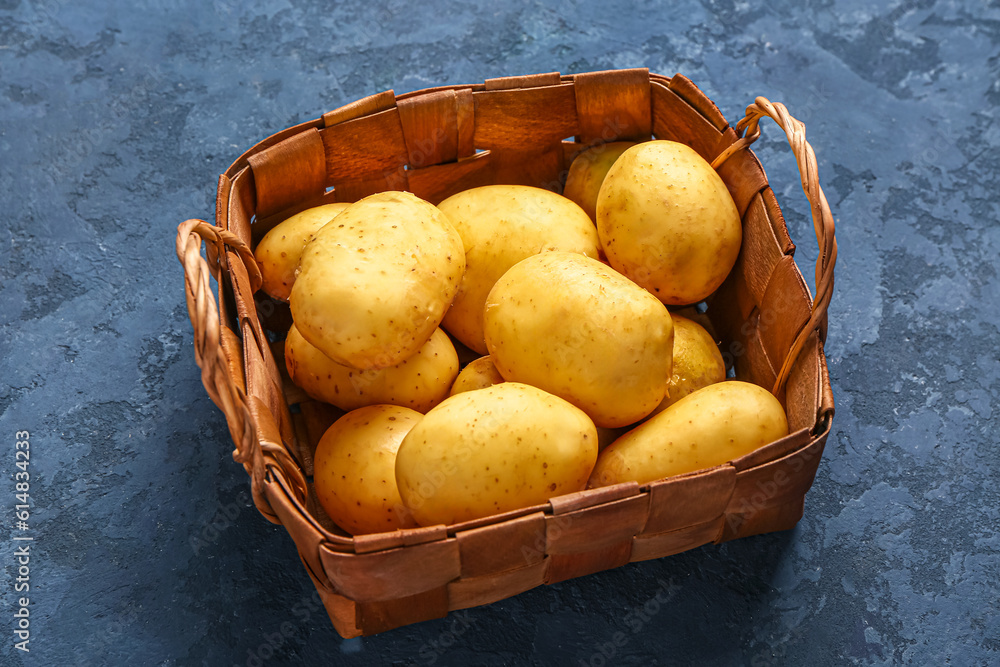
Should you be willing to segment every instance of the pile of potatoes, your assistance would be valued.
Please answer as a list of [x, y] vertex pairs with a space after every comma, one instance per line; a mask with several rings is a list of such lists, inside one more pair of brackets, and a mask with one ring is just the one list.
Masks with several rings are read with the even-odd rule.
[[[563, 195], [528, 186], [494, 185], [462, 191], [435, 206], [405, 192], [382, 192], [350, 204], [328, 204], [299, 213], [271, 229], [255, 250], [267, 294], [289, 302], [293, 323], [285, 341], [285, 360], [290, 379], [312, 397], [347, 411], [321, 438], [314, 459], [314, 482], [319, 501], [332, 520], [352, 534], [467, 521], [542, 503], [558, 495], [629, 481], [643, 483], [724, 463], [785, 435], [788, 427], [781, 405], [766, 389], [729, 379], [715, 340], [690, 307], [681, 316], [677, 308], [699, 303], [719, 287], [735, 263], [742, 240], [738, 212], [722, 180], [696, 152], [679, 142], [652, 141], [596, 146], [580, 154], [571, 166]], [[459, 350], [482, 355], [461, 368]]]

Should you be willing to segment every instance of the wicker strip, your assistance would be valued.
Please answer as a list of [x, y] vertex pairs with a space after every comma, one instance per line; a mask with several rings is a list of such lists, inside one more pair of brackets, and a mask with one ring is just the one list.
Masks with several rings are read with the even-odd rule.
[[497, 90], [506, 90], [532, 88], [533, 87], [559, 85], [561, 82], [561, 77], [559, 72], [546, 73], [522, 76], [512, 76], [489, 79], [485, 80], [484, 89], [488, 91]]
[[394, 108], [396, 104], [396, 97], [391, 89], [353, 102], [338, 109], [325, 113], [322, 118], [322, 127], [329, 127], [354, 119], [372, 115]]
[[733, 492], [736, 472], [734, 466], [724, 465], [700, 472], [655, 482], [649, 485], [650, 509], [643, 533], [655, 534], [704, 523], [722, 516]]
[[[408, 167], [417, 168], [455, 161], [458, 157], [458, 97], [455, 91], [447, 90], [399, 101], [397, 105], [408, 155]], [[467, 95], [462, 98], [471, 104]]]
[[474, 92], [475, 110], [475, 125], [474, 142], [477, 148], [520, 153], [538, 148], [540, 152], [554, 147], [565, 138], [577, 134], [578, 126], [574, 88], [571, 83], [512, 90], [498, 90]]
[[649, 512], [649, 494], [640, 494], [631, 497], [598, 504], [559, 515], [546, 515], [546, 553], [550, 555], [579, 553], [611, 546], [620, 542], [628, 542], [644, 528]]
[[[501, 524], [492, 525], [460, 531], [456, 535], [460, 549], [462, 568], [462, 577], [477, 577], [536, 564], [544, 560], [546, 545], [546, 525], [544, 513], [537, 512], [528, 515], [506, 521]], [[498, 530], [496, 525], [503, 526]]]
[[[742, 151], [731, 155], [716, 169], [726, 183], [741, 216], [745, 215], [749, 205], [765, 189], [769, 190], [766, 177], [764, 171], [755, 155], [749, 151]], [[720, 143], [711, 151], [715, 153], [719, 152], [721, 146], [726, 146], [736, 138], [735, 132], [730, 128], [720, 138]]]
[[547, 566], [545, 578], [545, 584], [551, 584], [622, 566], [631, 561], [632, 540], [624, 540], [602, 548], [596, 548], [592, 550], [565, 554], [556, 553], [546, 557]]
[[723, 533], [724, 517], [721, 515], [709, 521], [680, 529], [636, 536], [633, 542], [631, 561], [635, 562], [677, 554], [718, 540]]
[[[339, 185], [341, 181], [361, 181], [403, 168], [407, 164], [408, 153], [398, 110], [394, 107], [384, 111], [339, 123], [320, 131], [326, 155], [327, 182]], [[357, 151], [358, 145], [366, 145], [367, 151]]]
[[322, 127], [322, 119], [308, 121], [295, 126], [290, 127], [260, 141], [231, 164], [224, 174], [226, 176], [231, 179], [235, 178], [236, 174], [245, 169], [249, 166], [248, 156], [254, 155], [288, 138], [306, 131], [312, 128], [317, 128]]
[[652, 100], [652, 132], [657, 138], [681, 142], [690, 146], [709, 162], [715, 157], [719, 148], [720, 134], [711, 122], [679, 96], [667, 87], [654, 82], [651, 86]]
[[808, 321], [811, 311], [809, 304], [808, 289], [792, 258], [786, 254], [773, 267], [764, 293], [760, 303], [760, 326], [770, 328], [770, 334], [761, 340], [769, 359], [775, 368], [780, 368], [783, 361], [789, 353], [794, 339]]
[[580, 74], [573, 77], [577, 113], [579, 120], [578, 142], [588, 145], [623, 140], [645, 141], [649, 139], [652, 129], [649, 69], [624, 70], [596, 72]]
[[450, 608], [447, 586], [442, 586], [432, 590], [406, 597], [375, 601], [357, 604], [355, 612], [357, 625], [364, 630], [364, 634], [372, 634], [416, 622], [445, 616]]
[[539, 560], [533, 564], [515, 569], [496, 571], [484, 576], [464, 576], [449, 583], [448, 588], [449, 605], [451, 610], [459, 610], [495, 602], [531, 589], [544, 584], [547, 565], [545, 561]]
[[287, 208], [300, 201], [312, 199], [324, 193], [326, 184], [326, 170], [324, 146], [317, 130], [310, 129], [283, 140], [247, 158], [254, 176], [256, 199], [255, 215], [264, 217]]
[[[232, 232], [243, 244], [249, 244], [252, 235], [250, 229], [251, 221], [254, 215], [256, 196], [252, 170], [248, 166], [235, 175], [232, 179], [231, 189], [227, 196], [226, 229]], [[257, 266], [247, 266], [244, 270], [258, 271]], [[259, 284], [254, 284], [253, 289], [256, 290]]]
[[324, 570], [337, 591], [353, 600], [361, 602], [387, 600], [406, 597], [436, 589], [459, 577], [461, 570], [457, 538], [448, 538], [438, 541], [378, 552], [360, 554], [335, 552], [321, 544], [319, 551]]
[[[743, 223], [745, 231], [745, 245], [733, 270], [737, 272], [741, 279], [736, 285], [740, 288], [745, 288], [749, 293], [745, 303], [761, 304], [771, 276], [778, 262], [784, 255], [774, 231], [762, 198], [758, 191], [750, 202], [743, 217]], [[749, 311], [741, 314], [744, 318], [749, 317]]]
[[464, 190], [495, 182], [495, 171], [490, 150], [482, 152], [456, 162], [417, 169], [411, 169], [407, 171], [409, 190], [414, 194], [434, 204], [439, 203], [450, 196]]
[[691, 80], [681, 74], [676, 74], [668, 80], [663, 81], [668, 88], [692, 107], [703, 117], [720, 133], [724, 133], [728, 127], [728, 123], [724, 115], [713, 101], [708, 98]]
[[[811, 428], [814, 423], [811, 418], [808, 425], [800, 428], [792, 427], [788, 435], [754, 451], [732, 461], [732, 466], [735, 471], [739, 472], [756, 467], [798, 451], [809, 445], [812, 438]], [[811, 405], [815, 406], [815, 400]]]

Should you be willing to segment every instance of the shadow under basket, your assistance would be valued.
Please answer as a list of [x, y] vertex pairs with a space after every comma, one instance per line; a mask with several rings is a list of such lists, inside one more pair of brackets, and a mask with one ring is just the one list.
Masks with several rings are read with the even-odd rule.
[[[195, 334], [196, 359], [208, 394], [224, 413], [235, 447], [234, 456], [249, 473], [255, 505], [266, 518], [287, 528], [338, 632], [344, 637], [368, 635], [506, 598], [536, 587], [639, 561], [667, 556], [706, 544], [792, 528], [802, 516], [804, 495], [812, 484], [831, 425], [834, 407], [823, 348], [836, 252], [833, 218], [818, 182], [815, 157], [801, 125], [783, 106], [759, 97], [735, 127], [730, 127], [717, 107], [683, 76], [666, 77], [632, 69], [562, 76], [558, 73], [491, 79], [482, 84], [439, 87], [395, 96], [391, 90], [352, 103], [267, 138], [243, 154], [219, 179], [215, 226], [200, 220], [186, 220], [178, 229], [177, 254], [184, 266], [187, 302]], [[643, 485], [628, 483], [556, 497], [544, 504], [468, 522], [351, 537], [327, 519], [311, 490], [312, 456], [321, 434], [342, 412], [309, 399], [287, 379], [280, 342], [291, 323], [287, 306], [264, 296], [252, 249], [269, 229], [292, 213], [323, 203], [355, 200], [382, 190], [406, 190], [434, 204], [459, 191], [486, 184], [523, 184], [560, 191], [571, 160], [584, 148], [612, 141], [656, 138], [683, 142], [713, 164], [731, 192], [743, 222], [743, 241], [738, 261], [723, 285], [708, 300], [707, 316], [735, 377], [770, 389], [785, 406], [791, 434], [724, 465]], [[797, 159], [820, 247], [814, 301], [793, 258], [795, 248], [762, 167], [748, 147], [759, 134], [758, 122], [767, 115], [784, 130]], [[208, 278], [218, 281], [218, 301]]]

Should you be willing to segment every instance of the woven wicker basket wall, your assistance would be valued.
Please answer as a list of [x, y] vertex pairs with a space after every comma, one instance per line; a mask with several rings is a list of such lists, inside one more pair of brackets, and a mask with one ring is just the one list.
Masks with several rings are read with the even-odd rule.
[[[818, 182], [815, 158], [800, 124], [781, 106], [759, 98], [734, 129], [715, 106], [684, 76], [664, 77], [636, 69], [561, 76], [557, 73], [486, 80], [484, 84], [443, 87], [396, 96], [390, 91], [373, 95], [265, 139], [241, 156], [219, 179], [215, 227], [197, 219], [180, 224], [176, 251], [184, 266], [189, 311], [195, 331], [195, 352], [207, 391], [225, 415], [235, 446], [234, 457], [250, 474], [254, 503], [265, 517], [286, 527], [339, 633], [345, 637], [378, 632], [508, 597], [534, 587], [730, 539], [791, 528], [799, 519], [831, 426], [833, 404], [823, 347], [836, 253], [833, 219]], [[709, 300], [707, 313], [738, 378], [770, 388], [786, 407], [790, 435], [722, 466], [645, 485], [625, 484], [554, 498], [545, 504], [471, 522], [352, 537], [329, 522], [311, 490], [312, 454], [321, 434], [341, 412], [311, 400], [289, 382], [283, 367], [280, 340], [290, 323], [288, 308], [258, 292], [260, 276], [250, 250], [271, 227], [292, 213], [321, 203], [354, 200], [383, 190], [408, 190], [434, 204], [463, 189], [493, 183], [525, 184], [559, 190], [573, 156], [594, 143], [654, 138], [676, 140], [691, 146], [715, 166], [731, 192], [742, 217], [744, 233], [742, 252], [729, 278]], [[795, 248], [761, 166], [747, 146], [759, 135], [758, 120], [771, 116], [786, 133], [798, 161], [820, 245], [815, 303], [792, 256]], [[218, 305], [211, 291], [209, 276], [219, 279]], [[202, 242], [207, 243], [207, 262], [199, 256]]]

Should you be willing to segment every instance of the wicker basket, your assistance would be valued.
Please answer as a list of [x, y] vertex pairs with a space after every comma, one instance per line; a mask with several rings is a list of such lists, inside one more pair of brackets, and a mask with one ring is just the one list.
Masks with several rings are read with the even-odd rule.
[[[538, 586], [718, 542], [793, 527], [802, 515], [804, 494], [811, 485], [831, 426], [834, 406], [823, 349], [836, 253], [833, 219], [818, 182], [815, 157], [801, 125], [781, 106], [759, 97], [733, 129], [715, 105], [681, 74], [669, 78], [636, 69], [561, 76], [557, 73], [486, 80], [484, 84], [439, 87], [396, 96], [387, 90], [268, 137], [245, 153], [219, 179], [215, 226], [189, 219], [178, 227], [177, 254], [184, 266], [188, 309], [194, 328], [196, 358], [206, 390], [225, 415], [236, 448], [233, 454], [250, 475], [254, 504], [264, 516], [288, 530], [338, 632], [345, 637], [367, 635], [509, 597]], [[281, 359], [281, 340], [291, 321], [287, 307], [263, 295], [251, 249], [276, 222], [301, 209], [332, 201], [351, 201], [382, 190], [407, 190], [433, 203], [461, 190], [491, 183], [525, 184], [559, 190], [572, 157], [589, 145], [621, 139], [646, 140], [652, 137], [684, 142], [712, 162], [731, 192], [743, 220], [743, 248], [733, 272], [708, 302], [708, 315], [736, 377], [770, 388], [786, 407], [791, 435], [725, 465], [640, 486], [633, 482], [554, 498], [544, 504], [470, 522], [351, 537], [330, 522], [316, 501], [311, 485], [312, 455], [320, 436], [340, 412], [310, 399], [288, 381]], [[814, 303], [793, 258], [794, 246], [760, 164], [747, 146], [759, 135], [758, 120], [769, 115], [785, 131], [798, 162], [820, 246]], [[220, 308], [211, 292], [209, 276], [218, 279]], [[207, 245], [207, 263], [200, 255], [202, 241]]]

